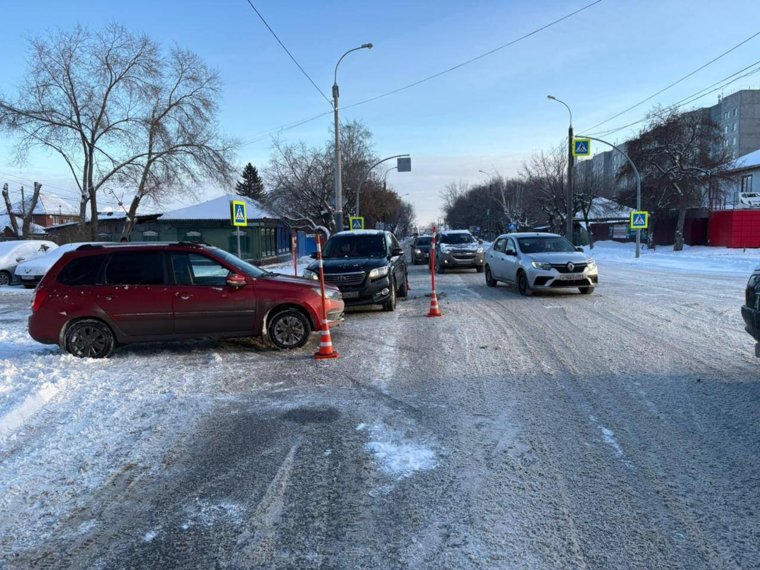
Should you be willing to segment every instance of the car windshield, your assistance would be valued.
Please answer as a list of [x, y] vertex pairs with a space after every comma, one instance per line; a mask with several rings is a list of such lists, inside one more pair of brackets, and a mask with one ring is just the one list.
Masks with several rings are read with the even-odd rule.
[[444, 244], [463, 244], [476, 243], [477, 241], [471, 234], [467, 233], [455, 233], [453, 234], [442, 234], [440, 242]]
[[528, 237], [518, 238], [518, 243], [521, 251], [526, 254], [556, 252], [576, 252], [574, 247], [566, 238], [559, 236], [550, 236], [548, 237]]
[[214, 253], [243, 273], [254, 278], [267, 277], [274, 275], [274, 273], [266, 271], [247, 262], [230, 253], [217, 248], [213, 248]]
[[325, 258], [361, 258], [374, 257], [381, 258], [387, 256], [385, 241], [385, 236], [381, 234], [377, 235], [336, 235], [329, 239], [326, 245], [323, 253]]
[[431, 237], [420, 237], [422, 238], [417, 238], [416, 243], [417, 246], [429, 246], [431, 243]]

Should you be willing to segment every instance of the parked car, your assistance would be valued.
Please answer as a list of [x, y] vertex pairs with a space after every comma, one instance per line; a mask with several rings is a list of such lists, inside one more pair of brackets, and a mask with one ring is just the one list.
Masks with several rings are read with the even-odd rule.
[[478, 272], [482, 272], [484, 267], [484, 248], [481, 240], [476, 239], [468, 230], [449, 230], [440, 232], [436, 237], [435, 254], [435, 269], [437, 273], [443, 273], [446, 269], [463, 268], [473, 268]]
[[[398, 297], [406, 297], [408, 288], [407, 281], [407, 267], [403, 250], [395, 236], [391, 232], [381, 230], [341, 231], [330, 237], [323, 250], [323, 263], [326, 282], [338, 286], [347, 306], [379, 304], [387, 311], [395, 310]], [[319, 279], [319, 262], [315, 261], [308, 266], [304, 272], [304, 278]]]
[[103, 245], [108, 242], [77, 242], [62, 245], [45, 254], [30, 260], [19, 263], [15, 270], [15, 275], [26, 288], [34, 288], [44, 275], [53, 265], [58, 260], [67, 252], [75, 250], [83, 245]]
[[57, 248], [57, 244], [51, 241], [39, 240], [14, 240], [12, 241], [0, 242], [0, 285], [11, 285], [14, 281], [14, 272], [18, 264], [44, 255], [48, 252]]
[[595, 261], [584, 254], [582, 248], [577, 248], [563, 236], [549, 233], [513, 233], [500, 235], [489, 248], [486, 254], [485, 277], [487, 286], [494, 287], [500, 281], [516, 285], [521, 295], [530, 295], [533, 290], [577, 288], [584, 294], [591, 294], [598, 283], [598, 271]]
[[739, 199], [741, 207], [760, 208], [760, 193], [756, 192], [739, 192]]
[[756, 340], [755, 351], [755, 356], [760, 357], [760, 268], [758, 266], [750, 277], [745, 290], [745, 303], [741, 309], [742, 316], [745, 323], [745, 330]]
[[411, 247], [411, 259], [413, 264], [415, 265], [428, 262], [430, 257], [430, 252], [432, 240], [432, 236], [418, 236], [412, 240]]
[[[256, 267], [223, 250], [199, 244], [182, 243], [162, 244], [125, 244], [85, 245], [63, 255], [42, 278], [35, 292], [29, 324], [29, 334], [38, 342], [59, 345], [75, 356], [99, 358], [108, 356], [116, 346], [136, 342], [173, 340], [206, 337], [218, 338], [267, 336], [276, 347], [284, 349], [298, 348], [306, 343], [311, 332], [321, 327], [321, 290], [312, 281], [301, 278], [278, 275]], [[327, 286], [327, 320], [331, 326], [343, 321], [344, 305], [337, 287]]]

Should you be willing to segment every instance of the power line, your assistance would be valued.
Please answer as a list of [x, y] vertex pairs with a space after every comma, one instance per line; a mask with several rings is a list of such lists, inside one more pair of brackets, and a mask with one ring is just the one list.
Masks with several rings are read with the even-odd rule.
[[[411, 88], [461, 68], [493, 54], [537, 34], [602, 2], [602, 0], [596, 0], [553, 21], [531, 31], [515, 39], [449, 68], [404, 86], [350, 105], [344, 106], [343, 109], [353, 108], [400, 92]], [[331, 113], [330, 111], [286, 125], [272, 129], [249, 140], [247, 144], [251, 144], [267, 138], [270, 134], [291, 129], [322, 117]]]
[[[744, 72], [760, 64], [760, 59], [738, 71], [690, 95], [679, 101], [668, 106], [667, 109], [672, 109], [674, 110], [687, 105], [715, 92], [721, 90], [728, 85], [754, 74], [760, 72], [760, 67], [753, 69], [747, 73]], [[590, 131], [589, 135], [606, 136], [641, 123], [645, 121], [645, 117], [634, 122], [612, 129], [595, 133]]]
[[256, 8], [250, 0], [247, 0], [248, 3], [258, 16], [273, 36], [296, 65], [299, 69], [315, 88], [329, 104], [332, 104], [330, 100], [321, 90], [299, 63], [281, 40], [267, 22], [263, 16]]
[[760, 34], [760, 32], [757, 32], [741, 42], [700, 67], [667, 86], [650, 96], [624, 110], [601, 122], [585, 130], [590, 131], [620, 116], [637, 107], [659, 95], [665, 91], [678, 84], [725, 56], [751, 40]]

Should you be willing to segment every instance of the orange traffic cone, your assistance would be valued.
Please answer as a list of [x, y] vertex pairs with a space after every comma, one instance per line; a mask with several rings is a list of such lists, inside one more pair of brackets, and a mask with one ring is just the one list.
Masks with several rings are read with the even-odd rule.
[[431, 301], [429, 313], [426, 315], [429, 317], [441, 317], [443, 316], [439, 308], [436, 292], [434, 290], [431, 295]]
[[318, 360], [325, 359], [338, 358], [340, 354], [333, 350], [331, 336], [328, 324], [325, 319], [322, 324], [322, 327], [320, 335], [320, 346], [319, 351], [314, 354], [314, 358]]

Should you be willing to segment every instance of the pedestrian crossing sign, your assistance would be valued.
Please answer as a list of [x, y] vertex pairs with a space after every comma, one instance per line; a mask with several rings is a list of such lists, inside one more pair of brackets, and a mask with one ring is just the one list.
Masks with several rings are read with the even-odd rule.
[[233, 226], [237, 227], [241, 226], [244, 227], [248, 225], [247, 219], [246, 208], [246, 202], [233, 200], [231, 203], [231, 217]]
[[350, 217], [350, 226], [352, 231], [357, 230], [363, 230], [364, 228], [364, 217]]
[[648, 229], [649, 221], [649, 211], [632, 211], [630, 221], [630, 226], [632, 230]]
[[578, 157], [580, 156], [587, 157], [591, 155], [590, 139], [586, 138], [573, 138], [573, 156]]

